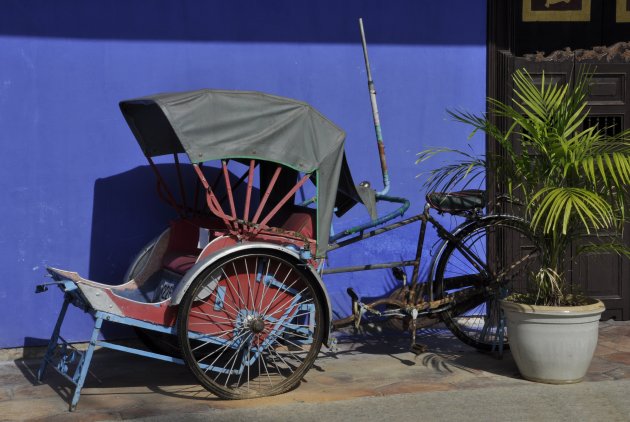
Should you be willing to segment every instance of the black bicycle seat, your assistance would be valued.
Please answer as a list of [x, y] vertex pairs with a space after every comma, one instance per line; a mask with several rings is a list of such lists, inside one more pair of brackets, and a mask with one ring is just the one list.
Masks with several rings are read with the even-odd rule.
[[431, 192], [426, 195], [426, 199], [430, 206], [440, 212], [450, 213], [454, 214], [483, 209], [486, 205], [486, 192], [481, 190], [462, 190], [464, 191], [452, 192]]

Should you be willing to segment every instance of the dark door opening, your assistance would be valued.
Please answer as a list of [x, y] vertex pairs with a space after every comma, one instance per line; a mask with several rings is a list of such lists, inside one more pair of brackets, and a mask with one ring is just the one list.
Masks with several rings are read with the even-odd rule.
[[[570, 75], [585, 66], [594, 71], [589, 100], [590, 114], [586, 124], [607, 127], [611, 134], [630, 127], [630, 0], [565, 0], [558, 2], [543, 0], [488, 0], [487, 57], [487, 96], [509, 102], [512, 90], [511, 75], [515, 69], [524, 68], [535, 77], [545, 72], [545, 76], [563, 82], [571, 79]], [[584, 255], [575, 260], [568, 272], [570, 282], [588, 295], [599, 298], [607, 305], [604, 319], [630, 320], [630, 263], [628, 259], [615, 255]], [[491, 196], [499, 190], [500, 180], [493, 180], [492, 175], [488, 175], [488, 186]], [[630, 224], [626, 224], [623, 241], [630, 246]], [[490, 153], [497, 152], [497, 145], [488, 138], [486, 148]], [[577, 244], [571, 253], [575, 255]], [[509, 254], [507, 250], [501, 253]]]

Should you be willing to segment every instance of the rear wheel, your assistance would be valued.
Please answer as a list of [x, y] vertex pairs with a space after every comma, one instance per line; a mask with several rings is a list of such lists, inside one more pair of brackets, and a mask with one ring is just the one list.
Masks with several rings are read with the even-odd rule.
[[435, 279], [438, 289], [443, 295], [452, 294], [454, 298], [454, 306], [441, 314], [441, 318], [452, 333], [465, 343], [481, 350], [490, 350], [501, 342], [508, 346], [508, 334], [504, 325], [501, 321], [500, 299], [512, 291], [524, 291], [529, 276], [540, 267], [539, 250], [526, 222], [518, 218], [505, 216], [496, 216], [479, 220], [459, 233], [454, 240], [447, 242], [436, 267]]
[[324, 329], [323, 309], [312, 274], [286, 254], [263, 249], [240, 251], [214, 263], [192, 282], [179, 306], [178, 317], [178, 333], [181, 350], [188, 367], [203, 386], [217, 396], [228, 399], [236, 399], [267, 396], [285, 392], [296, 386], [313, 363], [322, 345]]

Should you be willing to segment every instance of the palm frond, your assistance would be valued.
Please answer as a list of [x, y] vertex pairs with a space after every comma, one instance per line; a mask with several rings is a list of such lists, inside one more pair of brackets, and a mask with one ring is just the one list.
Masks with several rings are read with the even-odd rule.
[[[524, 217], [530, 217], [531, 227], [539, 236], [545, 268], [535, 278], [540, 294], [547, 297], [546, 302], [555, 304], [562, 301], [562, 264], [566, 249], [575, 238], [584, 233], [596, 233], [603, 229], [621, 230], [626, 219], [626, 209], [630, 209], [630, 129], [610, 137], [607, 133], [610, 128], [590, 127], [586, 124], [589, 113], [587, 98], [593, 72], [589, 69], [571, 76], [570, 83], [557, 83], [544, 74], [535, 80], [525, 69], [514, 72], [512, 102], [508, 104], [492, 98], [487, 99], [488, 114], [478, 115], [463, 111], [447, 111], [455, 121], [469, 125], [473, 129], [469, 138], [482, 131], [500, 147], [497, 155], [487, 155], [484, 160], [467, 153], [444, 149], [424, 151], [419, 155], [418, 162], [422, 162], [442, 151], [460, 154], [456, 161], [430, 171], [425, 186], [447, 190], [462, 183], [469, 183], [489, 170], [511, 195], [518, 195], [526, 205]], [[611, 248], [630, 257], [627, 246], [615, 244], [608, 246], [602, 244], [586, 249], [592, 252]]]
[[458, 155], [462, 157], [454, 162], [440, 166], [440, 167], [418, 174], [417, 177], [425, 177], [423, 187], [430, 191], [434, 191], [438, 190], [448, 192], [456, 188], [463, 189], [470, 186], [476, 181], [481, 186], [485, 177], [487, 165], [485, 160], [472, 153], [454, 149], [441, 147], [442, 148], [431, 148], [423, 151], [417, 154], [419, 158], [415, 161], [417, 165], [439, 154], [449, 153]]
[[605, 243], [592, 243], [578, 247], [577, 252], [578, 255], [587, 254], [605, 254], [614, 253], [630, 258], [630, 248], [622, 243], [618, 242], [609, 242]]
[[588, 233], [593, 229], [598, 230], [614, 226], [615, 219], [614, 210], [606, 199], [594, 192], [585, 189], [572, 187], [548, 187], [540, 190], [533, 197], [529, 207], [532, 211], [531, 225], [535, 229], [541, 229], [543, 233], [547, 234], [557, 231], [566, 236], [571, 221], [580, 223], [581, 228]]

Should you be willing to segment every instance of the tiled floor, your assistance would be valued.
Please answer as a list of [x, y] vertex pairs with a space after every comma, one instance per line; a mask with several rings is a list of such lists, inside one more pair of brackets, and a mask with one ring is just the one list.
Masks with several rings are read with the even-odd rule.
[[[334, 354], [324, 351], [298, 388], [281, 396], [251, 400], [227, 401], [217, 399], [198, 385], [185, 367], [107, 350], [97, 351], [76, 412], [70, 414], [67, 409], [71, 390], [68, 383], [52, 371], [48, 372], [45, 383], [37, 386], [34, 375], [39, 361], [19, 359], [0, 363], [0, 420], [82, 420], [121, 419], [202, 411], [213, 408], [262, 407], [277, 404], [299, 402], [325, 402], [365, 396], [383, 396], [402, 393], [517, 386], [529, 383], [520, 377], [509, 352], [499, 360], [495, 355], [480, 353], [458, 341], [448, 331], [438, 325], [419, 332], [417, 341], [428, 346], [427, 352], [417, 355], [409, 351], [410, 340], [407, 334], [366, 328], [360, 334], [342, 333], [339, 338], [339, 351]], [[599, 347], [584, 383], [630, 378], [630, 322], [601, 322]]]

